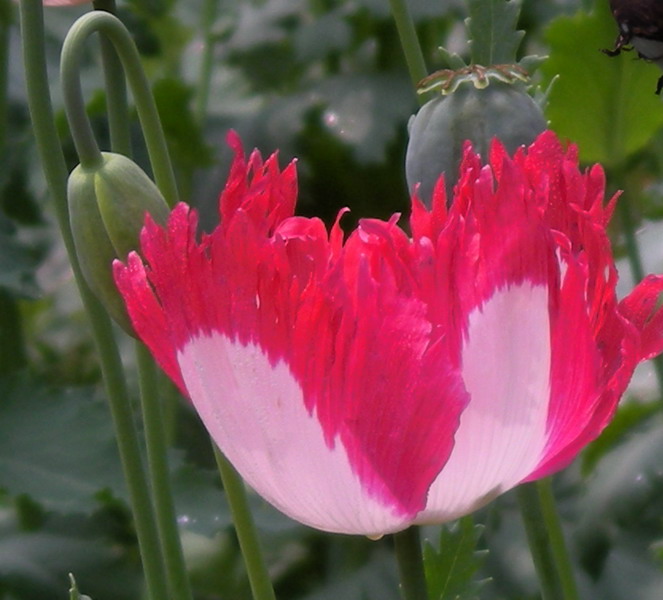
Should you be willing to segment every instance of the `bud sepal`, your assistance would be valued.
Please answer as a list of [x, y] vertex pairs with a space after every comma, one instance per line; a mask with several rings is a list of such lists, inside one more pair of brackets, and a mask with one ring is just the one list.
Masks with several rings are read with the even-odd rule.
[[156, 223], [165, 224], [169, 213], [169, 208], [159, 190], [142, 169], [127, 157], [114, 153], [102, 153], [102, 163], [91, 168], [78, 165], [70, 174], [68, 182], [68, 200], [72, 233], [83, 276], [91, 289], [104, 305], [112, 317], [124, 330], [133, 335], [133, 330], [114, 282], [112, 274], [112, 262], [118, 258], [124, 260], [130, 251], [138, 249], [140, 232], [148, 212]]

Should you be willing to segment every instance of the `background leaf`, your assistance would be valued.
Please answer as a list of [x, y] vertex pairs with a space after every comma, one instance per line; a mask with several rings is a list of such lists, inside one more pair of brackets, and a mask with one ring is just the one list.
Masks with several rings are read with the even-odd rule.
[[656, 67], [641, 60], [635, 60], [635, 53], [622, 53], [619, 57], [611, 58], [600, 52], [600, 48], [611, 48], [618, 29], [609, 12], [607, 2], [598, 1], [592, 14], [580, 13], [572, 17], [560, 17], [551, 24], [546, 36], [550, 46], [550, 58], [541, 66], [548, 83], [559, 74], [559, 78], [552, 87], [546, 111], [552, 127], [558, 134], [578, 144], [581, 160], [612, 165], [620, 164], [629, 156], [643, 148], [663, 124], [663, 106], [660, 98], [654, 94], [657, 79], [661, 74]]
[[28, 494], [49, 510], [90, 512], [99, 506], [94, 496], [105, 487], [116, 492], [125, 488], [107, 407], [100, 401], [93, 398], [93, 390], [88, 388], [62, 390], [36, 383], [24, 374], [0, 379], [0, 487], [12, 495]]
[[134, 600], [139, 596], [141, 584], [140, 566], [136, 556], [118, 543], [119, 539], [113, 539], [112, 527], [100, 519], [96, 522], [84, 516], [66, 517], [50, 516], [39, 530], [22, 530], [7, 511], [1, 511], [2, 517], [0, 527], [0, 590], [13, 595], [1, 597], [20, 598], [24, 600], [65, 600], [70, 597], [67, 592], [68, 574], [74, 571], [80, 587], [84, 589], [96, 600]]

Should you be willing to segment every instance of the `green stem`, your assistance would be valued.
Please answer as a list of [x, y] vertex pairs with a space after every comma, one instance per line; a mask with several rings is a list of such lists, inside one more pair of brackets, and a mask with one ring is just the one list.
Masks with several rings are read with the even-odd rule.
[[120, 359], [109, 318], [106, 312], [84, 281], [76, 255], [69, 223], [66, 190], [67, 170], [54, 121], [45, 58], [43, 14], [41, 0], [20, 0], [20, 18], [23, 56], [29, 109], [37, 145], [47, 183], [54, 200], [56, 215], [84, 306], [89, 317], [99, 356], [122, 464], [130, 498], [146, 581], [148, 597], [153, 600], [166, 598], [165, 574], [159, 551], [158, 537], [145, 476], [139, 444]]
[[106, 391], [109, 399], [115, 432], [133, 511], [136, 530], [140, 548], [148, 595], [153, 600], [161, 600], [167, 597], [166, 575], [159, 540], [159, 536], [144, 468], [136, 429], [120, 357], [116, 346], [110, 321], [102, 306], [98, 304], [90, 314], [90, 308], [86, 305], [92, 324], [103, 373]]
[[202, 57], [197, 89], [197, 93], [195, 109], [195, 116], [198, 123], [203, 123], [207, 108], [211, 84], [211, 80], [213, 68], [213, 59], [215, 40], [213, 33], [213, 28], [218, 9], [219, 0], [205, 0], [203, 10], [201, 23], [202, 27], [203, 45]]
[[556, 508], [552, 487], [552, 479], [549, 477], [536, 482], [543, 516], [547, 526], [553, 553], [565, 598], [569, 600], [578, 600], [578, 593], [571, 560], [567, 548], [561, 523]]
[[546, 494], [545, 503], [539, 491], [539, 484], [533, 482], [520, 485], [516, 492], [534, 564], [541, 588], [542, 600], [575, 600], [577, 596], [570, 563], [566, 554], [563, 537], [554, 506], [554, 502], [551, 495]]
[[[390, 4], [392, 15], [396, 24], [402, 48], [405, 56], [408, 69], [412, 81], [416, 90], [418, 83], [428, 75], [427, 69], [421, 48], [413, 22], [407, 6], [406, 0], [390, 0]], [[420, 105], [424, 103], [427, 98], [419, 96]]]
[[167, 445], [163, 423], [161, 405], [158, 390], [158, 374], [153, 360], [147, 348], [140, 342], [136, 342], [135, 349], [138, 365], [142, 409], [143, 415], [151, 486], [158, 528], [163, 550], [166, 572], [172, 597], [178, 600], [190, 600], [192, 595], [185, 564], [178, 529], [172, 491], [170, 483], [167, 455]]
[[156, 183], [169, 205], [174, 206], [178, 200], [178, 191], [159, 115], [134, 42], [126, 28], [114, 15], [101, 11], [94, 11], [79, 18], [69, 31], [64, 43], [62, 53], [61, 76], [66, 111], [81, 163], [85, 166], [93, 167], [97, 165], [99, 151], [87, 117], [79, 77], [80, 59], [85, 41], [92, 33], [100, 32], [110, 40], [121, 61], [134, 98], [145, 139]]
[[254, 600], [275, 600], [275, 595], [262, 554], [254, 522], [249, 506], [245, 487], [241, 478], [234, 468], [214, 444], [215, 457], [220, 473], [225, 493], [229, 503], [235, 528], [245, 564]]
[[[132, 156], [130, 118], [126, 89], [126, 82], [122, 65], [111, 41], [101, 34], [100, 39], [101, 59], [103, 67], [108, 120], [112, 150], [128, 157]], [[114, 0], [94, 0], [93, 4], [95, 9], [115, 14], [116, 8]]]
[[[181, 600], [192, 600], [192, 595], [177, 525], [176, 514], [170, 482], [167, 452], [168, 446], [165, 436], [161, 403], [158, 392], [159, 384], [157, 370], [149, 352], [141, 342], [135, 342], [135, 349], [139, 378], [141, 403], [148, 462], [148, 470], [157, 525], [171, 597]], [[104, 73], [108, 116], [112, 151], [131, 156], [130, 122], [123, 68], [112, 43], [102, 34], [100, 40]], [[95, 8], [114, 13], [115, 7], [114, 0], [96, 0]]]
[[395, 552], [399, 570], [403, 600], [427, 600], [427, 590], [419, 530], [415, 525], [401, 532], [394, 534]]

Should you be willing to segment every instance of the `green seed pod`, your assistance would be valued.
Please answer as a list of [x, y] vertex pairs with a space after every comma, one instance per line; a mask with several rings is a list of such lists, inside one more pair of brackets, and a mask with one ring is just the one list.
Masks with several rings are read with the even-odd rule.
[[434, 187], [441, 174], [445, 174], [448, 197], [456, 181], [464, 142], [470, 139], [475, 150], [485, 159], [492, 139], [497, 136], [511, 154], [521, 145], [529, 145], [546, 127], [546, 121], [538, 104], [529, 96], [521, 85], [491, 81], [490, 85], [480, 89], [466, 82], [449, 95], [437, 97], [425, 104], [411, 120], [409, 127], [409, 140], [406, 156], [406, 176], [409, 192], [413, 191], [415, 184], [420, 183], [419, 196], [425, 203], [430, 204]]
[[147, 212], [158, 223], [165, 224], [169, 211], [168, 207], [157, 187], [135, 163], [123, 155], [102, 152], [103, 161], [99, 167], [87, 168], [80, 165], [73, 170], [68, 179], [68, 198], [71, 226], [77, 253], [83, 274], [89, 286], [105, 306], [111, 316], [129, 333], [134, 334], [122, 300], [116, 288], [112, 274], [112, 261], [117, 258], [124, 260], [129, 252], [139, 248], [139, 235]]

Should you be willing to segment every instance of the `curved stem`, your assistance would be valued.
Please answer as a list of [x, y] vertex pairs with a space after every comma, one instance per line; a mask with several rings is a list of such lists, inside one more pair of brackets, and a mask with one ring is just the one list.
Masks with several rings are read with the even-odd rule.
[[239, 474], [213, 443], [215, 457], [220, 473], [225, 493], [229, 503], [235, 528], [245, 564], [254, 600], [275, 600], [275, 595], [262, 554], [252, 515], [248, 505], [248, 500], [244, 483]]
[[[84, 108], [84, 104], [79, 76], [80, 67], [79, 58], [82, 52], [82, 47], [89, 35], [96, 32], [103, 33], [112, 43], [121, 61], [134, 98], [149, 154], [156, 183], [168, 204], [172, 207], [178, 200], [177, 187], [156, 105], [143, 70], [135, 43], [121, 21], [109, 13], [101, 11], [94, 11], [81, 17], [72, 27], [64, 42], [62, 53], [61, 75], [66, 111], [72, 127], [72, 134], [83, 165], [85, 160], [96, 160], [94, 151], [98, 152]], [[85, 165], [93, 167], [96, 163], [92, 162]]]
[[[135, 349], [139, 378], [140, 396], [148, 463], [148, 472], [157, 527], [161, 543], [168, 585], [172, 596], [178, 600], [192, 600], [192, 594], [185, 563], [178, 529], [171, 485], [167, 454], [168, 450], [159, 395], [159, 383], [157, 370], [149, 352], [141, 342], [135, 342]], [[112, 150], [128, 156], [132, 155], [131, 148], [130, 123], [124, 74], [121, 63], [111, 42], [102, 33], [100, 40]], [[114, 0], [95, 0], [95, 8], [114, 12], [115, 6]]]
[[[104, 82], [111, 146], [113, 152], [117, 152], [129, 157], [131, 156], [130, 116], [127, 99], [126, 81], [121, 63], [111, 41], [101, 34], [100, 41], [101, 57], [104, 75]], [[116, 12], [115, 0], [93, 0], [95, 10], [102, 10], [112, 14]]]
[[[426, 65], [413, 22], [405, 0], [390, 0], [391, 12], [396, 24], [400, 40], [405, 56], [411, 79], [416, 90], [417, 85], [422, 79], [428, 75]], [[418, 95], [420, 104], [425, 103], [425, 97]]]
[[542, 600], [578, 600], [570, 562], [567, 555], [562, 534], [551, 493], [545, 492], [545, 500], [540, 493], [540, 484], [536, 482], [522, 484], [518, 487], [516, 492], [533, 560], [541, 588]]
[[90, 307], [85, 304], [92, 322], [94, 335], [104, 376], [104, 382], [110, 405], [116, 436], [130, 497], [149, 597], [153, 600], [167, 599], [166, 574], [160, 549], [159, 538], [143, 463], [128, 392], [120, 358], [114, 338], [111, 323], [101, 305], [90, 311]]
[[165, 576], [160, 554], [156, 527], [153, 517], [149, 493], [146, 483], [138, 439], [119, 355], [108, 315], [86, 284], [81, 274], [70, 229], [66, 193], [67, 171], [54, 122], [45, 58], [43, 17], [41, 0], [20, 0], [20, 18], [23, 56], [29, 109], [34, 133], [46, 180], [54, 201], [56, 215], [84, 306], [89, 317], [99, 356], [122, 464], [130, 498], [145, 576], [148, 596], [153, 600], [166, 598]]
[[[78, 47], [88, 37], [85, 32], [73, 27], [69, 32], [63, 48], [61, 60], [61, 82], [63, 90], [65, 103], [65, 109], [75, 147], [81, 163], [84, 167], [92, 169], [101, 165], [103, 161], [100, 150], [95, 139], [89, 119], [86, 113], [86, 108], [79, 77], [81, 52]], [[72, 46], [76, 47], [72, 53]], [[83, 41], [78, 41], [81, 37]]]
[[427, 600], [427, 590], [419, 530], [416, 526], [412, 526], [405, 530], [394, 534], [395, 551], [398, 564], [401, 583], [401, 589], [403, 600]]

